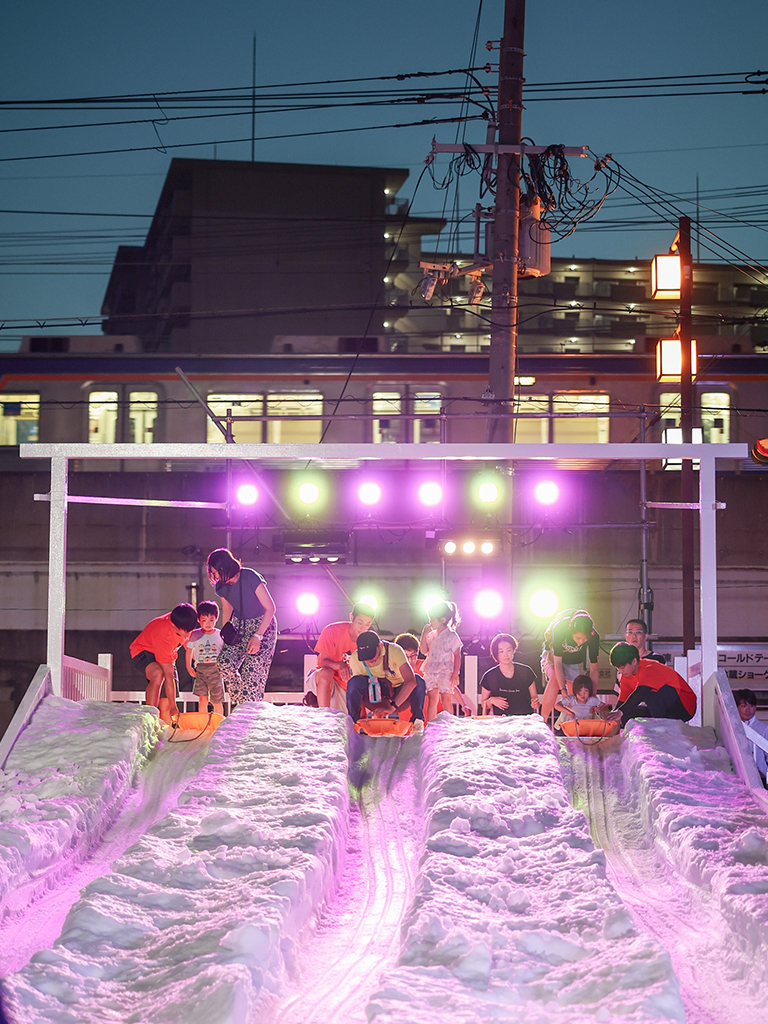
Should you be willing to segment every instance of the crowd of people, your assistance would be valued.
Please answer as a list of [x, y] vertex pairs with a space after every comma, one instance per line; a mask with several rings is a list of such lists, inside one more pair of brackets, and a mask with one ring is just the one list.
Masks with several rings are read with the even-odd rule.
[[[480, 710], [485, 716], [539, 714], [555, 727], [569, 721], [598, 717], [625, 725], [633, 717], [670, 718], [688, 722], [696, 711], [696, 696], [684, 679], [647, 648], [648, 630], [642, 619], [628, 620], [623, 640], [610, 649], [610, 662], [616, 670], [617, 704], [598, 698], [598, 662], [601, 639], [589, 611], [579, 609], [556, 616], [545, 632], [540, 664], [543, 688], [540, 696], [536, 671], [516, 658], [519, 642], [509, 633], [498, 633], [489, 644], [494, 664], [480, 679]], [[129, 647], [133, 663], [146, 681], [146, 699], [167, 722], [178, 714], [176, 658], [182, 647], [200, 709], [222, 713], [225, 691], [232, 705], [263, 699], [277, 637], [276, 606], [263, 575], [245, 566], [226, 548], [217, 548], [207, 558], [207, 571], [222, 610], [222, 628], [216, 628], [220, 609], [215, 601], [178, 604], [172, 611], [151, 620]], [[304, 685], [313, 705], [346, 710], [355, 722], [364, 717], [408, 717], [415, 723], [431, 722], [440, 711], [452, 712], [456, 703], [469, 715], [473, 710], [459, 686], [463, 644], [458, 632], [460, 617], [456, 604], [442, 599], [429, 608], [421, 636], [405, 632], [388, 642], [372, 629], [375, 612], [368, 604], [357, 603], [346, 620], [326, 625], [316, 643], [317, 665]], [[749, 704], [738, 704], [743, 721]]]

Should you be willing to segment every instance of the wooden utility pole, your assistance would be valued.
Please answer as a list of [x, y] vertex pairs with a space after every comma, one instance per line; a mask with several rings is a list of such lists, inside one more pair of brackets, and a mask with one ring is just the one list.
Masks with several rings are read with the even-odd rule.
[[[514, 381], [517, 353], [519, 199], [520, 156], [500, 151], [497, 163], [496, 196], [494, 225], [492, 315], [489, 372], [489, 388], [497, 400], [511, 400], [514, 395]], [[525, 0], [505, 0], [504, 31], [500, 46], [498, 102], [497, 107], [498, 143], [502, 145], [519, 145], [521, 141]], [[514, 418], [507, 419], [488, 419], [487, 441], [509, 442], [513, 440]], [[496, 412], [514, 408], [492, 403], [489, 410]]]
[[[693, 413], [692, 320], [692, 279], [691, 224], [690, 218], [684, 216], [679, 219], [678, 251], [680, 259], [681, 278], [679, 331], [681, 351], [681, 424], [682, 442], [689, 445], [692, 441]], [[695, 614], [694, 545], [695, 514], [693, 510], [685, 509], [681, 511], [682, 523], [683, 655], [695, 648]], [[694, 504], [694, 476], [693, 461], [683, 459], [681, 471], [681, 503]]]

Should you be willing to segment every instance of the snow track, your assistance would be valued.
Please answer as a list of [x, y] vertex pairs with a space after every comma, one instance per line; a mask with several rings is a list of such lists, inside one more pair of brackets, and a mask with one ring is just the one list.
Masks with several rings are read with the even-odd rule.
[[[750, 961], [744, 955], [744, 931], [735, 934], [723, 913], [721, 901], [709, 885], [691, 881], [681, 872], [675, 848], [670, 849], [652, 825], [644, 821], [638, 794], [632, 785], [631, 748], [623, 749], [622, 741], [611, 741], [598, 747], [586, 748], [569, 743], [574, 805], [586, 813], [595, 844], [605, 852], [609, 879], [641, 928], [668, 950], [678, 979], [688, 1024], [731, 1024], [732, 1020], [755, 1021], [761, 1019], [765, 1004], [765, 991], [760, 991], [762, 968], [753, 976]], [[693, 804], [692, 793], [686, 794], [685, 764], [681, 763], [677, 795], [680, 804], [688, 811]], [[722, 762], [709, 768], [719, 767], [717, 782], [723, 782], [740, 795], [738, 782], [724, 771]], [[697, 740], [715, 756], [715, 743], [701, 730]], [[636, 745], [643, 726], [636, 726], [634, 736]], [[666, 723], [673, 731], [682, 729], [677, 723]], [[706, 764], [698, 764], [699, 771], [706, 771]], [[697, 744], [690, 742], [691, 753]]]
[[357, 737], [351, 765], [352, 791], [357, 798], [351, 812], [347, 851], [339, 886], [320, 919], [313, 937], [302, 945], [300, 961], [286, 996], [269, 1017], [277, 1024], [327, 1024], [332, 1021], [353, 1024], [366, 1021], [365, 1004], [384, 971], [394, 968], [400, 952], [402, 919], [411, 907], [418, 864], [423, 845], [419, 795], [416, 778], [420, 740]]

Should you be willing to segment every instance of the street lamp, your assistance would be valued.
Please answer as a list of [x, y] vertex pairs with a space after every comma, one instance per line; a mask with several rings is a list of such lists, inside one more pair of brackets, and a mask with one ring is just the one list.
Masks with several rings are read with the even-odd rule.
[[668, 300], [680, 300], [682, 272], [680, 254], [655, 255], [651, 264], [651, 293], [653, 299]]
[[[680, 336], [676, 335], [673, 339], [658, 339], [656, 347], [656, 378], [659, 382], [679, 384], [681, 380], [683, 356]], [[691, 362], [692, 372], [695, 377], [697, 370], [697, 359], [696, 340], [691, 338]]]

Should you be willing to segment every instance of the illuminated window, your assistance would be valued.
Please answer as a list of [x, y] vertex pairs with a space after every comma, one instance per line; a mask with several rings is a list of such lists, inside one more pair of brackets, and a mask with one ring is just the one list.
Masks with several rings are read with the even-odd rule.
[[94, 391], [89, 394], [88, 403], [88, 439], [90, 443], [115, 443], [118, 418], [118, 391]]
[[730, 438], [730, 396], [727, 392], [701, 393], [701, 424], [704, 443], [728, 443]]
[[0, 393], [0, 445], [17, 445], [23, 443], [37, 442], [40, 400], [39, 395], [11, 393]]
[[[516, 443], [548, 443], [548, 422], [546, 415], [542, 418], [520, 418], [515, 421], [514, 438]], [[521, 413], [547, 413], [549, 409], [549, 397], [545, 395], [531, 395], [523, 394], [515, 397], [514, 409], [516, 414]]]
[[[553, 409], [556, 417], [554, 421], [554, 443], [605, 443], [609, 442], [610, 421], [607, 415], [610, 405], [610, 395], [593, 394], [562, 394], [554, 396]], [[593, 413], [601, 415], [576, 419], [557, 419], [558, 413]]]
[[301, 416], [313, 416], [318, 418], [312, 420], [270, 420], [267, 424], [267, 443], [316, 443], [320, 441], [322, 432], [323, 395], [318, 392], [300, 392], [298, 393], [275, 393], [267, 396], [267, 416], [272, 417]]
[[660, 394], [659, 400], [660, 412], [660, 425], [662, 433], [668, 429], [673, 429], [680, 426], [681, 408], [681, 398], [679, 392], [667, 392]]
[[430, 418], [413, 420], [413, 443], [440, 443], [440, 423], [439, 418], [442, 402], [442, 394], [434, 392], [413, 394], [413, 411], [416, 416], [422, 414]]
[[[209, 394], [206, 400], [213, 413], [221, 418], [226, 417], [228, 408], [232, 410], [233, 416], [262, 416], [264, 412], [263, 396], [259, 394]], [[263, 436], [262, 421], [233, 422], [233, 436], [237, 443], [261, 443]], [[224, 443], [224, 436], [208, 417], [206, 443]]]
[[154, 428], [158, 406], [158, 398], [156, 392], [149, 392], [131, 391], [129, 395], [129, 442], [134, 443], [152, 443], [154, 439]]
[[372, 437], [373, 443], [392, 443], [401, 441], [401, 424], [400, 415], [402, 407], [402, 401], [400, 392], [374, 392], [372, 396], [372, 410], [374, 417], [383, 417], [373, 419]]

